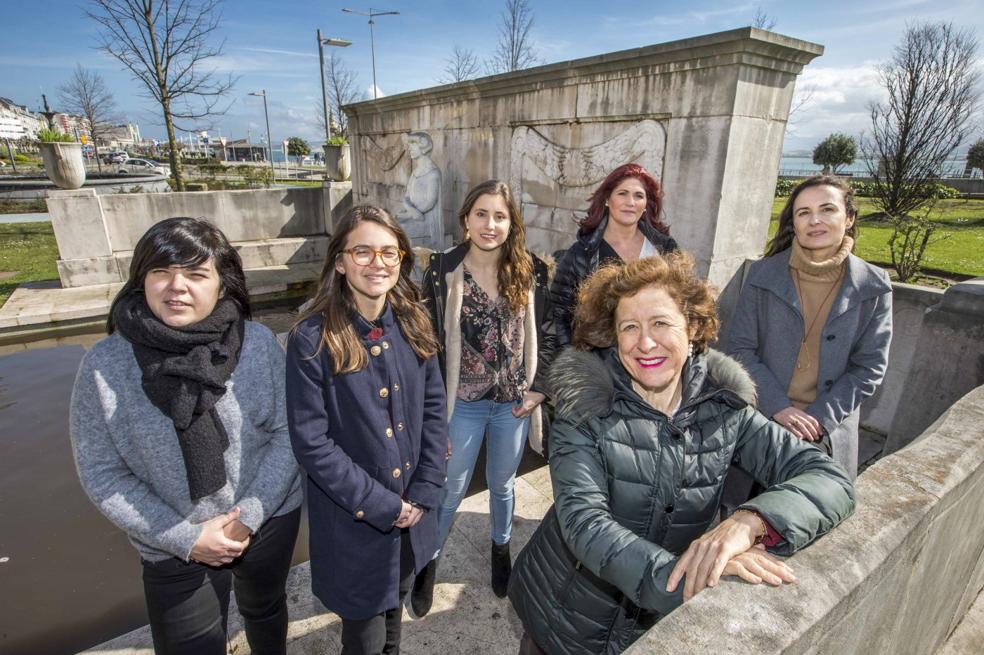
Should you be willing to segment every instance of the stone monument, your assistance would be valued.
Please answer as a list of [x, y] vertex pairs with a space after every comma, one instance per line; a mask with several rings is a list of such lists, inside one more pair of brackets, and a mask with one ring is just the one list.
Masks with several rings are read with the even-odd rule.
[[411, 171], [406, 186], [401, 208], [397, 210], [395, 217], [407, 233], [413, 246], [424, 246], [433, 250], [444, 250], [444, 229], [441, 208], [441, 172], [431, 157], [434, 142], [426, 132], [413, 132], [404, 135], [402, 139], [411, 161]]
[[402, 133], [426, 132], [433, 145], [433, 158], [440, 166], [440, 210], [445, 235], [462, 236], [455, 212], [472, 186], [492, 177], [509, 181], [522, 208], [530, 248], [548, 255], [573, 243], [576, 217], [586, 210], [588, 196], [613, 167], [629, 162], [641, 163], [663, 182], [665, 219], [679, 245], [694, 254], [700, 273], [722, 287], [747, 258], [760, 256], [766, 240], [782, 144], [796, 78], [804, 66], [824, 51], [820, 45], [749, 27], [538, 67], [346, 105], [353, 152], [353, 202], [405, 208], [407, 169], [399, 142]]

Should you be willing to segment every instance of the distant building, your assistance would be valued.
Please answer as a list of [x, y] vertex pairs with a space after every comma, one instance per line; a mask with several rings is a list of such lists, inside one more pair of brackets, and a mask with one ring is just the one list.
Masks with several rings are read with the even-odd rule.
[[112, 146], [121, 149], [131, 148], [139, 144], [142, 140], [140, 135], [139, 126], [132, 124], [127, 123], [110, 126], [103, 126], [99, 133], [100, 144]]
[[262, 145], [250, 143], [247, 139], [241, 139], [227, 142], [225, 149], [229, 161], [266, 161], [266, 147]]
[[57, 113], [52, 118], [53, 126], [60, 131], [73, 136], [80, 140], [84, 136], [87, 143], [91, 139], [90, 121], [86, 118], [81, 116], [61, 113]]
[[32, 139], [36, 138], [38, 130], [46, 126], [43, 117], [28, 110], [26, 106], [21, 106], [6, 98], [0, 96], [0, 137], [14, 141], [25, 138]]

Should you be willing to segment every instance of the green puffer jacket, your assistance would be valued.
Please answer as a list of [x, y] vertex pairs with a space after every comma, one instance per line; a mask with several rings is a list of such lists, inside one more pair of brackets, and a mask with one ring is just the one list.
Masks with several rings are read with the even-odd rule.
[[552, 429], [550, 466], [555, 503], [516, 562], [508, 594], [525, 628], [541, 648], [552, 655], [590, 653], [620, 653], [664, 615], [682, 603], [683, 582], [673, 594], [665, 592], [670, 571], [692, 540], [706, 531], [717, 515], [724, 479], [732, 462], [769, 489], [743, 506], [759, 512], [784, 539], [771, 551], [786, 556], [800, 549], [850, 515], [854, 507], [853, 488], [843, 469], [819, 450], [795, 438], [754, 409], [754, 383], [738, 362], [713, 350], [694, 357], [684, 373], [683, 401], [672, 419], [653, 409], [635, 393], [614, 348], [596, 353], [567, 350], [555, 360], [550, 376], [558, 417]]

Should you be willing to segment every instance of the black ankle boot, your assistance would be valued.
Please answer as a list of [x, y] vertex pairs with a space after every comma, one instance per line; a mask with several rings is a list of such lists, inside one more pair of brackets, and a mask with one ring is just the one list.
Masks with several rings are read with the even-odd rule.
[[510, 556], [509, 543], [498, 545], [493, 542], [491, 552], [491, 583], [494, 594], [498, 597], [502, 598], [506, 596], [511, 570], [511, 560]]
[[429, 562], [420, 572], [415, 578], [411, 593], [411, 609], [415, 617], [420, 618], [424, 616], [430, 611], [432, 604], [434, 587], [436, 576], [436, 570], [437, 560], [435, 559]]

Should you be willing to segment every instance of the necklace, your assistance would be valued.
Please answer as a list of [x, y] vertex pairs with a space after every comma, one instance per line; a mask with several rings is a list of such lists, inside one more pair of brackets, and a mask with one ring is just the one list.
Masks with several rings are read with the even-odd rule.
[[[800, 371], [805, 370], [811, 367], [813, 363], [808, 350], [805, 346], [824, 307], [827, 303], [835, 289], [839, 287], [839, 283], [843, 272], [832, 283], [824, 298], [818, 306], [804, 333], [796, 363], [795, 368]], [[804, 326], [806, 326], [806, 309], [804, 300], [805, 298], [801, 290], [800, 274], [798, 269], [793, 269], [795, 273], [794, 280], [798, 296], [803, 307], [804, 321]]]

